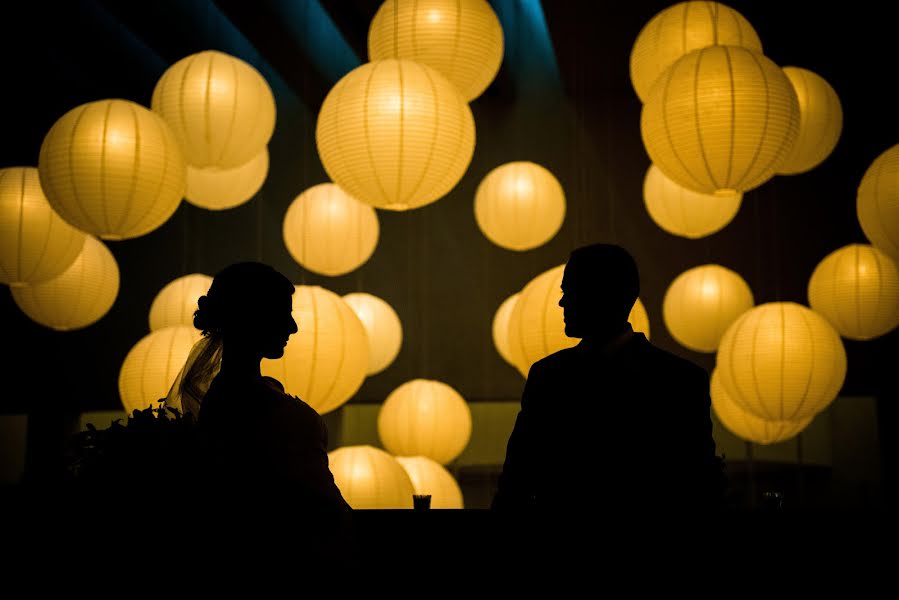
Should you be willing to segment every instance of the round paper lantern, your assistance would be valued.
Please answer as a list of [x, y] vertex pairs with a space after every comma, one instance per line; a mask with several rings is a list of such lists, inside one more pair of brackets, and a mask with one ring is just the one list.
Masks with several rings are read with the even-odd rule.
[[781, 174], [796, 174], [808, 171], [822, 163], [832, 152], [840, 137], [843, 119], [841, 104], [838, 96], [828, 82], [818, 75], [808, 70], [795, 67], [784, 67], [783, 71], [790, 81], [797, 96], [799, 107], [800, 124], [796, 142], [784, 162], [777, 171]]
[[720, 230], [732, 221], [740, 209], [743, 193], [722, 194], [716, 195], [699, 193], [684, 187], [672, 181], [655, 165], [651, 165], [646, 174], [643, 189], [644, 203], [651, 218], [659, 227], [671, 234], [686, 238], [695, 239], [707, 236]]
[[176, 279], [167, 284], [156, 296], [151, 305], [149, 317], [150, 330], [154, 331], [166, 327], [178, 325], [193, 327], [193, 313], [197, 310], [199, 297], [206, 294], [212, 284], [213, 278], [203, 274], [190, 274]]
[[171, 326], [154, 331], [142, 338], [128, 353], [120, 369], [118, 382], [121, 401], [127, 413], [157, 405], [158, 401], [165, 398], [177, 376], [184, 365], [193, 346], [201, 337], [201, 333], [192, 327], [182, 326]]
[[857, 217], [867, 239], [875, 246], [899, 262], [899, 143], [886, 151], [877, 158], [866, 171], [857, 192]]
[[759, 418], [744, 410], [735, 404], [721, 384], [716, 369], [711, 375], [710, 390], [712, 407], [720, 422], [730, 431], [741, 439], [763, 445], [773, 444], [792, 438], [806, 428], [814, 417], [810, 417], [796, 421], [771, 421]]
[[197, 168], [188, 165], [187, 172], [185, 200], [198, 207], [210, 210], [225, 210], [241, 205], [253, 198], [261, 188], [267, 177], [269, 168], [269, 152], [265, 148], [261, 153], [244, 165], [228, 169], [221, 169], [213, 167]]
[[403, 335], [401, 321], [392, 307], [382, 299], [367, 293], [353, 293], [342, 296], [344, 300], [356, 314], [365, 328], [369, 344], [369, 363], [367, 375], [371, 375], [381, 372], [393, 363], [401, 348]]
[[333, 411], [352, 397], [362, 384], [369, 365], [368, 341], [363, 325], [353, 311], [337, 294], [317, 286], [297, 286], [293, 298], [293, 316], [300, 330], [290, 337], [281, 358], [274, 360], [263, 359], [261, 367], [262, 373], [280, 381], [288, 393], [299, 397], [321, 414]]
[[368, 36], [369, 60], [374, 61], [393, 58], [414, 60], [437, 70], [456, 86], [464, 99], [469, 102], [480, 96], [496, 76], [503, 58], [504, 44], [502, 27], [490, 5], [484, 0], [418, 0], [414, 2], [387, 0], [381, 5], [371, 23]]
[[771, 178], [784, 163], [796, 140], [799, 129], [799, 105], [792, 85], [782, 69], [758, 52], [734, 46], [714, 46], [691, 52], [679, 59], [661, 75], [653, 86], [641, 113], [641, 134], [650, 159], [671, 179], [682, 186], [699, 192], [731, 195], [756, 188]]
[[655, 81], [670, 66], [680, 58], [692, 51], [711, 46], [724, 45], [744, 47], [762, 53], [762, 44], [751, 24], [737, 11], [720, 3], [701, 1], [687, 1], [672, 5], [655, 15], [642, 29], [636, 39], [630, 55], [630, 77], [635, 90], [641, 101], [645, 102]]
[[354, 509], [412, 509], [414, 486], [406, 471], [394, 457], [384, 451], [368, 445], [337, 448], [328, 454], [330, 468], [337, 486], [347, 503]]
[[203, 51], [183, 58], [167, 69], [154, 88], [151, 104], [152, 109], [166, 120], [183, 146], [187, 163], [196, 168], [216, 167], [223, 169], [235, 168], [246, 164], [264, 151], [274, 131], [276, 110], [274, 97], [266, 80], [255, 68], [238, 58], [216, 51]]
[[37, 169], [29, 167], [0, 168], [0, 283], [16, 286], [45, 282], [59, 275], [72, 264], [83, 248], [85, 234], [67, 223], [51, 207], [41, 188]]
[[449, 385], [435, 380], [415, 379], [401, 385], [390, 394], [379, 411], [377, 424], [380, 439], [386, 449], [396, 456], [424, 456], [442, 464], [450, 463], [464, 450], [470, 439], [472, 423], [470, 409], [460, 394]]
[[521, 161], [504, 164], [494, 169], [479, 184], [475, 198], [475, 216], [481, 232], [495, 244], [507, 249], [521, 251], [535, 248], [549, 241], [560, 229], [565, 217], [566, 205], [564, 193], [557, 179], [545, 168], [532, 162]]
[[283, 222], [283, 235], [286, 246], [293, 259], [307, 269], [320, 274], [332, 276], [345, 274], [359, 267], [369, 259], [377, 245], [379, 234], [379, 224], [375, 211], [372, 207], [359, 202], [333, 183], [315, 185], [298, 196], [289, 207]]
[[810, 307], [825, 317], [843, 337], [855, 340], [869, 340], [889, 332], [899, 325], [899, 267], [890, 257], [871, 245], [851, 244], [832, 252], [817, 265], [809, 281], [808, 294]]
[[663, 319], [673, 338], [684, 347], [700, 352], [715, 352], [727, 328], [742, 314], [754, 306], [754, 298], [748, 285], [740, 275], [719, 265], [711, 264], [689, 269], [678, 276], [667, 289], [663, 301]]
[[452, 475], [440, 464], [426, 457], [420, 456], [416, 457], [396, 457], [397, 462], [402, 466], [409, 476], [413, 484], [415, 494], [431, 494], [431, 502], [430, 507], [434, 509], [460, 509], [464, 508], [463, 496], [460, 487]]
[[776, 421], [797, 421], [812, 417], [826, 408], [834, 399], [842, 387], [846, 372], [846, 356], [840, 336], [822, 316], [808, 308], [792, 302], [776, 302], [759, 305], [743, 313], [724, 334], [717, 355], [717, 367], [721, 381], [729, 397], [741, 408], [759, 418]]
[[628, 316], [628, 321], [631, 325], [634, 332], [643, 333], [647, 340], [650, 338], [650, 326], [648, 314], [641, 300], [637, 298]]
[[471, 160], [475, 143], [474, 120], [469, 106], [453, 85], [436, 70], [414, 61], [388, 59], [364, 64], [344, 76], [329, 92], [319, 112], [316, 131], [317, 148], [324, 167], [331, 179], [356, 199], [381, 209], [400, 210], [412, 209], [434, 202], [448, 193], [463, 176]]
[[520, 294], [516, 293], [505, 300], [500, 306], [496, 312], [492, 324], [492, 336], [495, 347], [502, 358], [508, 363], [515, 366], [509, 341], [509, 323], [511, 315]]
[[86, 236], [82, 250], [75, 260], [63, 273], [52, 279], [42, 283], [10, 288], [14, 301], [27, 316], [39, 324], [60, 331], [67, 331], [85, 328], [100, 320], [111, 309], [119, 290], [119, 269], [114, 257], [104, 244], [92, 236]]
[[160, 227], [178, 208], [185, 188], [186, 166], [181, 149], [171, 129], [159, 116], [134, 102], [114, 99], [87, 103], [72, 109], [55, 122], [43, 140], [38, 165], [41, 185], [51, 205], [67, 222], [81, 230], [107, 240], [120, 240], [142, 236]]

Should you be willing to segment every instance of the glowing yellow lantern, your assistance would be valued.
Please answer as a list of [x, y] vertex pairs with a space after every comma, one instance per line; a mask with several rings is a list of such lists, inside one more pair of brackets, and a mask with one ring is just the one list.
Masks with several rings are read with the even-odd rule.
[[185, 188], [186, 166], [181, 149], [171, 129], [158, 115], [131, 101], [113, 99], [91, 102], [74, 108], [58, 119], [46, 135], [41, 146], [38, 166], [41, 185], [50, 203], [60, 216], [78, 229], [107, 240], [120, 240], [142, 236], [160, 227], [178, 208]]
[[843, 118], [840, 100], [835, 91], [822, 77], [808, 70], [795, 67], [784, 67], [783, 71], [792, 84], [798, 100], [800, 112], [800, 124], [796, 142], [785, 161], [777, 171], [781, 174], [796, 174], [806, 172], [817, 166], [829, 156], [837, 143], [841, 134]]
[[154, 331], [142, 338], [128, 353], [120, 369], [118, 384], [121, 401], [127, 413], [153, 406], [159, 406], [156, 402], [165, 398], [184, 364], [193, 346], [201, 338], [201, 333], [192, 327], [182, 326], [171, 326]]
[[16, 286], [45, 282], [59, 275], [73, 263], [84, 247], [85, 234], [67, 223], [51, 207], [41, 188], [37, 169], [29, 167], [0, 168], [0, 283]]
[[759, 305], [747, 311], [730, 326], [722, 338], [717, 355], [717, 367], [721, 381], [728, 395], [739, 407], [760, 418], [776, 421], [797, 421], [812, 417], [826, 408], [834, 399], [842, 387], [846, 372], [846, 356], [840, 336], [824, 318], [813, 310], [792, 302], [776, 302]]
[[535, 248], [549, 241], [560, 229], [565, 217], [566, 205], [564, 193], [557, 179], [544, 167], [528, 161], [506, 163], [494, 169], [479, 184], [475, 198], [475, 218], [482, 233], [495, 244], [507, 249], [521, 251]]
[[154, 331], [166, 327], [178, 325], [193, 327], [193, 316], [198, 306], [199, 297], [206, 294], [212, 283], [212, 278], [206, 275], [196, 273], [177, 278], [163, 287], [154, 299], [151, 305], [149, 317], [150, 330]]
[[369, 259], [377, 245], [379, 234], [378, 218], [373, 208], [356, 200], [332, 182], [311, 187], [298, 196], [289, 207], [283, 222], [283, 235], [286, 246], [293, 259], [307, 269], [324, 275], [335, 276], [347, 273], [359, 267]]
[[663, 10], [650, 19], [638, 34], [630, 55], [630, 77], [635, 90], [641, 101], [645, 102], [655, 81], [670, 66], [680, 58], [692, 51], [711, 46], [721, 45], [740, 46], [762, 53], [762, 43], [751, 25], [739, 12], [718, 2], [688, 1], [675, 4]]
[[673, 338], [684, 347], [700, 352], [715, 352], [725, 331], [738, 317], [754, 305], [754, 298], [748, 285], [740, 275], [719, 265], [709, 264], [690, 269], [682, 273], [671, 283], [663, 298], [663, 319]]
[[188, 165], [187, 172], [185, 200], [198, 207], [210, 210], [224, 210], [236, 207], [252, 199], [258, 192], [267, 178], [269, 167], [269, 150], [265, 149], [246, 164], [227, 169], [209, 168], [196, 168]]
[[899, 325], [899, 267], [890, 257], [871, 245], [851, 244], [832, 252], [817, 265], [809, 281], [808, 294], [810, 307], [826, 318], [843, 337], [856, 340], [868, 340], [889, 332]]
[[354, 509], [401, 509], [412, 508], [414, 487], [406, 471], [395, 458], [383, 450], [368, 445], [337, 448], [328, 454], [329, 466], [337, 486], [347, 503]]
[[631, 324], [633, 331], [643, 333], [646, 338], [650, 339], [650, 325], [647, 311], [641, 300], [637, 298], [628, 316], [628, 322]]
[[246, 164], [265, 150], [274, 130], [276, 110], [274, 97], [266, 80], [255, 68], [238, 58], [216, 51], [203, 51], [183, 58], [167, 69], [154, 88], [151, 104], [153, 111], [161, 115], [172, 128], [184, 150], [187, 163], [197, 168], [217, 167], [223, 169], [235, 168]]
[[743, 193], [735, 192], [731, 194], [723, 193], [719, 195], [705, 194], [688, 189], [672, 181], [655, 165], [651, 165], [645, 176], [643, 189], [644, 203], [651, 218], [662, 229], [673, 235], [693, 239], [704, 237], [720, 230], [732, 221], [740, 209]]
[[452, 461], [464, 450], [470, 439], [472, 423], [470, 409], [460, 394], [449, 385], [435, 380], [416, 379], [407, 382], [395, 389], [388, 397], [379, 411], [377, 424], [380, 439], [386, 449], [396, 456], [424, 456], [445, 465]]
[[431, 495], [430, 507], [434, 509], [460, 509], [464, 508], [463, 496], [460, 488], [454, 477], [440, 464], [426, 457], [419, 456], [415, 457], [394, 457], [408, 474], [413, 484], [415, 494], [427, 494]]
[[368, 340], [363, 326], [356, 314], [337, 294], [317, 286], [297, 286], [293, 298], [293, 316], [300, 330], [290, 337], [282, 357], [276, 360], [264, 359], [261, 366], [262, 373], [280, 381], [288, 393], [299, 397], [321, 414], [333, 411], [352, 397], [362, 384], [369, 365]]
[[492, 324], [492, 335], [494, 344], [501, 357], [508, 363], [515, 366], [509, 340], [509, 323], [511, 315], [520, 294], [516, 293], [505, 300], [500, 306], [496, 312]]
[[734, 46], [712, 46], [686, 54], [661, 75], [653, 86], [641, 113], [641, 134], [650, 159], [671, 179], [682, 186], [699, 192], [731, 195], [753, 189], [765, 183], [780, 169], [796, 141], [799, 129], [799, 105], [792, 85], [782, 69], [758, 52]]
[[810, 417], [796, 421], [771, 421], [759, 418], [744, 410], [735, 404], [721, 384], [716, 369], [711, 375], [710, 390], [712, 407], [720, 422], [732, 433], [744, 440], [764, 445], [773, 444], [792, 438], [806, 428], [814, 417]]
[[356, 314], [365, 328], [369, 344], [369, 363], [367, 375], [371, 375], [381, 372], [393, 363], [401, 348], [403, 335], [401, 321], [392, 307], [382, 299], [367, 293], [353, 293], [342, 296], [344, 300]]
[[356, 199], [378, 208], [394, 210], [412, 209], [434, 202], [448, 193], [463, 176], [471, 160], [475, 143], [474, 120], [469, 106], [453, 85], [438, 72], [422, 64], [408, 60], [387, 59], [364, 64], [344, 76], [331, 90], [323, 102], [318, 118], [316, 133], [317, 148], [324, 167], [331, 179]]
[[865, 236], [875, 246], [899, 262], [899, 143], [880, 155], [865, 172], [857, 192], [857, 217]]
[[503, 58], [504, 44], [502, 27], [490, 5], [484, 0], [418, 0], [414, 2], [386, 0], [379, 8], [370, 25], [368, 37], [369, 59], [373, 61], [393, 58], [417, 61], [439, 71], [457, 87], [465, 100], [469, 102], [480, 96], [496, 76]]
[[10, 288], [14, 301], [27, 316], [39, 324], [60, 331], [67, 331], [85, 328], [101, 319], [111, 309], [119, 290], [119, 268], [113, 255], [103, 243], [92, 236], [86, 236], [82, 250], [75, 260], [63, 273], [52, 279], [42, 283]]

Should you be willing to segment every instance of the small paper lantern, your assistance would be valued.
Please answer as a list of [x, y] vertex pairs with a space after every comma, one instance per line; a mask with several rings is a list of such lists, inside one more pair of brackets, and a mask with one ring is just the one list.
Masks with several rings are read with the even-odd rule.
[[808, 171], [822, 163], [832, 152], [838, 141], [841, 133], [843, 118], [840, 100], [836, 93], [826, 80], [811, 71], [795, 67], [784, 67], [783, 71], [790, 81], [797, 96], [799, 107], [800, 124], [796, 142], [784, 163], [777, 171], [781, 174], [796, 174]]
[[286, 246], [293, 259], [307, 269], [324, 275], [335, 276], [345, 274], [359, 267], [369, 259], [378, 243], [379, 233], [378, 218], [373, 208], [358, 201], [344, 192], [340, 187], [332, 183], [313, 186], [298, 196], [289, 207], [283, 222], [283, 235]]
[[27, 316], [39, 324], [60, 331], [67, 331], [85, 328], [100, 320], [111, 309], [119, 290], [119, 269], [114, 257], [104, 244], [92, 236], [86, 236], [82, 250], [73, 263], [59, 276], [42, 283], [10, 288], [14, 301]]
[[482, 233], [496, 245], [512, 250], [521, 251], [535, 248], [542, 245], [554, 237], [561, 227], [565, 217], [566, 205], [564, 193], [560, 184], [550, 171], [532, 162], [520, 161], [505, 164], [493, 169], [479, 184], [475, 198], [475, 218]]
[[364, 64], [344, 76], [329, 92], [319, 112], [316, 131], [317, 148], [324, 167], [331, 179], [356, 199], [377, 208], [396, 210], [412, 209], [434, 202], [448, 193], [463, 176], [471, 160], [475, 143], [474, 120], [469, 106], [453, 85], [436, 70], [414, 61], [387, 59]]
[[380, 449], [368, 445], [337, 448], [328, 454], [330, 471], [342, 496], [353, 509], [411, 509], [414, 486], [406, 471], [394, 457]]
[[185, 188], [186, 166], [180, 146], [169, 126], [158, 115], [135, 103], [125, 100], [112, 99], [87, 103], [72, 109], [55, 122], [43, 140], [38, 166], [41, 185], [50, 203], [60, 216], [78, 229], [107, 240], [121, 240], [142, 236], [160, 227], [178, 208]]
[[165, 398], [177, 376], [184, 365], [193, 346], [201, 337], [201, 333], [192, 327], [182, 326], [171, 326], [154, 331], [142, 338], [128, 353], [120, 369], [118, 382], [121, 401], [127, 413], [158, 405], [158, 401]]
[[264, 151], [274, 131], [276, 110], [274, 96], [264, 77], [249, 64], [233, 56], [216, 51], [203, 51], [181, 59], [167, 69], [157, 83], [153, 92], [151, 106], [172, 128], [184, 150], [187, 163], [196, 168], [216, 167], [223, 169], [235, 168], [246, 164]]
[[520, 294], [516, 293], [505, 300], [500, 306], [496, 312], [492, 324], [492, 336], [495, 347], [502, 358], [508, 363], [515, 366], [509, 340], [509, 323], [511, 315]]
[[717, 367], [721, 381], [728, 395], [739, 407], [760, 418], [775, 421], [798, 421], [812, 417], [826, 408], [835, 398], [842, 386], [846, 373], [846, 356], [840, 336], [824, 318], [813, 310], [792, 302], [776, 302], [759, 305], [745, 312], [727, 330], [721, 341], [717, 356]]
[[734, 46], [713, 46], [692, 52], [682, 57], [661, 75], [653, 86], [641, 113], [641, 132], [644, 144], [653, 163], [679, 185], [699, 192], [731, 195], [756, 188], [770, 179], [783, 164], [796, 141], [799, 128], [799, 105], [792, 85], [782, 69], [760, 53]]
[[288, 393], [299, 397], [321, 414], [335, 410], [353, 396], [364, 380], [369, 362], [367, 337], [363, 326], [356, 314], [337, 294], [317, 286], [297, 286], [293, 298], [293, 317], [300, 330], [290, 337], [281, 358], [275, 360], [263, 359], [261, 366], [262, 373], [280, 381]]
[[764, 445], [773, 444], [792, 438], [806, 428], [813, 418], [811, 417], [796, 421], [771, 421], [759, 418], [744, 410], [735, 404], [721, 384], [716, 369], [711, 375], [710, 390], [712, 407], [720, 422], [732, 433], [744, 440]]
[[723, 193], [719, 195], [705, 194], [688, 189], [672, 181], [655, 165], [651, 165], [646, 174], [643, 188], [644, 202], [649, 215], [657, 225], [670, 234], [691, 239], [703, 238], [720, 230], [730, 223], [739, 211], [742, 199], [742, 193], [735, 192], [731, 194]]
[[260, 190], [267, 177], [269, 168], [269, 150], [265, 149], [246, 164], [227, 169], [210, 168], [196, 168], [188, 165], [187, 172], [185, 200], [198, 207], [210, 210], [224, 210], [236, 207], [252, 199]]
[[420, 456], [416, 457], [394, 457], [408, 474], [413, 484], [415, 494], [426, 494], [431, 495], [430, 507], [434, 509], [460, 509], [464, 508], [463, 496], [460, 487], [452, 475], [440, 464], [426, 457]]
[[667, 289], [663, 301], [663, 319], [673, 338], [684, 347], [700, 352], [715, 352], [727, 328], [742, 314], [754, 306], [754, 298], [748, 285], [740, 275], [719, 265], [710, 264], [689, 269], [678, 276]]
[[368, 36], [368, 51], [370, 61], [394, 58], [417, 61], [439, 71], [456, 86], [465, 100], [470, 102], [482, 94], [496, 76], [503, 58], [504, 44], [502, 27], [490, 5], [484, 0], [420, 0], [413, 2], [386, 0], [379, 8], [370, 25]]
[[857, 217], [865, 236], [875, 246], [899, 263], [899, 143], [880, 155], [865, 172], [857, 192]]
[[29, 167], [0, 168], [0, 283], [16, 286], [45, 282], [59, 275], [72, 264], [83, 248], [85, 233], [71, 226], [54, 211], [41, 189], [37, 169]]
[[725, 45], [745, 47], [762, 53], [762, 44], [753, 27], [742, 15], [733, 9], [717, 2], [689, 1], [675, 4], [661, 11], [648, 21], [638, 34], [630, 55], [630, 77], [635, 90], [641, 101], [645, 102], [655, 81], [670, 66], [680, 58], [692, 51], [710, 46]]
[[424, 456], [442, 464], [450, 463], [464, 450], [470, 439], [472, 423], [470, 409], [460, 394], [449, 385], [435, 380], [415, 379], [401, 385], [390, 394], [380, 409], [378, 416], [378, 434], [386, 450], [397, 456]]
[[843, 337], [855, 340], [868, 340], [887, 333], [899, 325], [899, 266], [889, 257], [872, 245], [852, 244], [832, 252], [817, 265], [810, 279], [808, 289], [809, 302], [812, 309], [824, 316]]
[[382, 299], [367, 293], [353, 293], [342, 296], [344, 300], [356, 314], [365, 328], [369, 344], [369, 363], [367, 375], [371, 375], [381, 372], [393, 363], [401, 348], [403, 335], [401, 321], [392, 307]]
[[207, 293], [213, 281], [212, 277], [202, 274], [190, 274], [176, 279], [167, 284], [156, 296], [151, 305], [149, 317], [150, 330], [154, 331], [166, 327], [178, 325], [193, 327], [193, 316], [198, 307], [198, 299]]

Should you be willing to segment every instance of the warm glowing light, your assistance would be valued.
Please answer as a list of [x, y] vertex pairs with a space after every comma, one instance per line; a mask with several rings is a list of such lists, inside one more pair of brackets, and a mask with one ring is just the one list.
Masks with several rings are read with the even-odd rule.
[[198, 301], [199, 297], [206, 294], [212, 283], [212, 277], [197, 273], [180, 277], [166, 284], [155, 297], [151, 305], [149, 316], [150, 331], [177, 325], [193, 327], [193, 316], [198, 307]]
[[890, 256], [899, 264], [899, 143], [880, 155], [865, 172], [857, 192], [857, 217], [867, 239], [876, 247]]
[[401, 321], [392, 307], [382, 299], [368, 293], [353, 293], [343, 296], [343, 299], [357, 315], [365, 328], [369, 344], [369, 363], [367, 375], [371, 375], [381, 372], [393, 363], [401, 348], [403, 335]]
[[192, 327], [182, 326], [172, 326], [163, 328], [152, 332], [140, 340], [128, 353], [120, 369], [118, 382], [121, 401], [127, 413], [153, 406], [159, 406], [156, 402], [165, 398], [184, 364], [193, 346], [201, 338], [201, 333]]
[[328, 454], [329, 466], [337, 486], [347, 503], [354, 509], [411, 509], [414, 486], [407, 472], [394, 457], [380, 449], [367, 445], [342, 447], [336, 449]]
[[492, 336], [495, 347], [502, 358], [511, 365], [515, 366], [509, 340], [509, 322], [511, 315], [520, 294], [516, 293], [505, 300], [500, 306], [495, 314], [492, 325]]
[[704, 194], [687, 189], [666, 177], [658, 167], [652, 164], [645, 175], [643, 191], [645, 205], [650, 216], [657, 225], [669, 233], [686, 238], [695, 239], [707, 236], [720, 230], [732, 221], [740, 209], [742, 198], [741, 193], [725, 194]]
[[201, 169], [188, 166], [185, 200], [196, 206], [210, 210], [224, 210], [236, 207], [252, 199], [260, 190], [268, 175], [269, 163], [269, 152], [265, 149], [246, 164], [230, 169], [209, 168]]
[[822, 77], [808, 70], [795, 67], [784, 67], [783, 71], [790, 81], [797, 96], [800, 113], [800, 124], [796, 142], [784, 163], [777, 171], [782, 174], [794, 174], [806, 172], [822, 163], [832, 152], [840, 137], [843, 119], [841, 103], [834, 89]]
[[430, 508], [435, 509], [460, 509], [464, 508], [463, 496], [460, 488], [454, 477], [439, 463], [426, 457], [420, 456], [416, 457], [396, 457], [397, 462], [402, 466], [409, 476], [413, 484], [415, 494], [431, 494]]

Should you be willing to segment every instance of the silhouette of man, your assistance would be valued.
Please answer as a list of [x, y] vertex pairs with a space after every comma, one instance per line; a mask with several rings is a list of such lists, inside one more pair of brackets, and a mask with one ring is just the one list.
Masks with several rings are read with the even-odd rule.
[[561, 300], [567, 337], [582, 338], [577, 346], [556, 352], [533, 364], [529, 373], [492, 507], [496, 510], [538, 509], [560, 514], [571, 511], [573, 490], [578, 496], [589, 490], [584, 501], [592, 507], [652, 512], [713, 507], [720, 501], [724, 484], [722, 464], [715, 452], [710, 415], [709, 378], [702, 368], [650, 344], [642, 333], [634, 332], [626, 319], [639, 294], [639, 277], [635, 261], [625, 249], [617, 245], [597, 244], [574, 249], [564, 271]]

